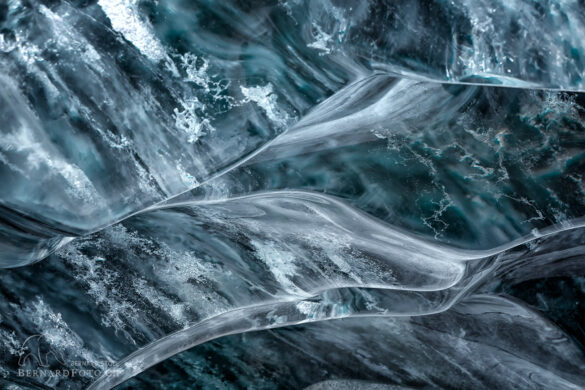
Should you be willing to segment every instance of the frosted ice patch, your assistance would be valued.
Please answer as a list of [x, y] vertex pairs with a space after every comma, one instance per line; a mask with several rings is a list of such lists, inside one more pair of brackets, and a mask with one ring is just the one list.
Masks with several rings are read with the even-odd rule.
[[209, 85], [210, 81], [209, 77], [207, 73], [209, 66], [209, 62], [202, 58], [201, 59], [195, 55], [191, 53], [187, 53], [180, 57], [182, 67], [186, 74], [185, 81], [192, 82], [199, 86], [203, 87], [209, 93]]
[[185, 170], [181, 164], [179, 162], [176, 167], [180, 175], [180, 177], [182, 181], [186, 186], [190, 188], [194, 188], [198, 186], [199, 185], [199, 181], [192, 175], [186, 171]]
[[294, 283], [292, 279], [298, 272], [295, 262], [295, 256], [291, 252], [278, 248], [274, 244], [267, 242], [266, 243], [262, 242], [252, 241], [252, 244], [256, 250], [256, 252], [261, 261], [264, 262], [275, 279], [286, 292], [294, 294], [300, 294], [306, 296], [311, 296], [303, 291]]
[[316, 314], [317, 314], [319, 309], [320, 309], [321, 305], [315, 302], [306, 301], [302, 301], [296, 304], [296, 306], [297, 310], [301, 313], [305, 315], [309, 318], [310, 318]]
[[[334, 44], [341, 44], [349, 25], [348, 21], [344, 15], [344, 10], [336, 7], [329, 1], [324, 1], [320, 4], [323, 8], [324, 15], [321, 15], [320, 22], [324, 23], [325, 27], [315, 22], [312, 22], [312, 35], [313, 41], [306, 46], [321, 51], [320, 55], [330, 54], [335, 48]], [[349, 11], [353, 10], [350, 6]]]
[[290, 119], [287, 113], [281, 111], [278, 107], [277, 96], [274, 92], [272, 83], [268, 83], [264, 86], [249, 87], [240, 86], [241, 90], [245, 98], [242, 103], [250, 102], [251, 101], [255, 103], [263, 110], [270, 121], [280, 126], [284, 126]]
[[174, 114], [175, 124], [176, 128], [186, 133], [188, 137], [187, 141], [190, 143], [194, 143], [203, 135], [213, 132], [215, 129], [210, 123], [208, 119], [200, 119], [196, 113], [196, 109], [202, 105], [196, 98], [194, 98], [186, 102], [182, 102], [182, 111], [175, 107]]
[[[86, 293], [102, 308], [101, 323], [106, 327], [110, 327], [124, 334], [131, 343], [135, 342], [126, 330], [127, 325], [136, 321], [138, 317], [137, 307], [129, 300], [124, 288], [119, 287], [118, 281], [122, 278], [118, 273], [102, 266], [103, 261], [98, 260], [105, 258], [102, 256], [88, 257], [80, 250], [87, 244], [82, 241], [77, 241], [58, 252], [58, 256], [71, 266], [77, 280], [85, 285]], [[131, 242], [129, 235], [125, 234], [118, 226], [109, 230], [111, 236], [115, 238], [117, 234], [121, 240], [126, 238], [126, 242]]]
[[28, 172], [40, 170], [46, 167], [49, 169], [52, 175], [60, 175], [69, 185], [65, 190], [69, 196], [84, 202], [90, 205], [100, 204], [102, 200], [97, 192], [90, 179], [86, 176], [84, 171], [76, 165], [54, 156], [47, 150], [42, 142], [38, 142], [36, 135], [30, 127], [26, 126], [22, 126], [17, 132], [5, 134], [0, 141], [0, 151], [13, 152], [18, 152], [23, 154], [26, 158]]
[[147, 24], [141, 19], [135, 7], [135, 2], [131, 0], [98, 0], [98, 3], [110, 20], [113, 28], [120, 33], [146, 56], [153, 61], [158, 61], [166, 58], [166, 53], [162, 45], [154, 35]]
[[322, 51], [321, 55], [327, 54], [331, 53], [331, 49], [329, 46], [333, 41], [333, 35], [325, 33], [319, 25], [313, 22], [313, 28], [315, 29], [314, 38], [315, 40], [311, 43], [307, 44], [307, 47], [314, 48], [314, 49]]
[[133, 285], [135, 291], [147, 300], [154, 306], [166, 312], [178, 323], [187, 326], [188, 322], [185, 316], [185, 303], [176, 303], [148, 284], [146, 280], [142, 279], [137, 279], [132, 281]]
[[3, 52], [7, 53], [13, 50], [17, 47], [16, 42], [14, 39], [10, 39], [6, 34], [0, 34], [0, 51]]
[[23, 308], [24, 312], [34, 319], [40, 336], [58, 351], [63, 352], [63, 356], [80, 356], [84, 361], [91, 362], [96, 362], [97, 360], [95, 355], [83, 347], [83, 342], [79, 335], [71, 329], [63, 319], [61, 313], [55, 312], [49, 304], [45, 303], [43, 299], [37, 296], [36, 299]]
[[16, 339], [16, 333], [13, 331], [7, 331], [0, 328], [0, 337], [3, 346], [11, 355], [18, 356], [19, 352], [19, 349], [21, 345], [21, 341]]

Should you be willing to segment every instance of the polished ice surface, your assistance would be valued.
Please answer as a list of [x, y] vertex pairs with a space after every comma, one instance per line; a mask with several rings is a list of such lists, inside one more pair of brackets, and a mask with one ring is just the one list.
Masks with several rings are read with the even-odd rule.
[[0, 0], [0, 291], [0, 387], [9, 389], [212, 388], [402, 389], [423, 388], [581, 389], [585, 387], [584, 278], [585, 228], [585, 4], [576, 0], [529, 1], [277, 0], [251, 1], [167, 0]]

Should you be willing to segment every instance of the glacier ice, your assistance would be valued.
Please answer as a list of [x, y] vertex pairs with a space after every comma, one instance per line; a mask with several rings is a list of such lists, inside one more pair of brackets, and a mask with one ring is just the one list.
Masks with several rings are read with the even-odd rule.
[[577, 389], [585, 387], [584, 281], [585, 231], [585, 4], [578, 0], [424, 0], [301, 0], [223, 1], [195, 0], [0, 0], [0, 231], [0, 387], [11, 389], [251, 388], [368, 389], [442, 388]]

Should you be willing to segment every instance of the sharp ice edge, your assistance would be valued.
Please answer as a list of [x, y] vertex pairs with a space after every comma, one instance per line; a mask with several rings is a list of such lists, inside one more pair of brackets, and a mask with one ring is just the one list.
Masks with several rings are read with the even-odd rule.
[[[429, 101], [428, 95], [432, 99], [434, 95], [428, 92], [440, 89], [441, 83], [434, 82], [428, 83], [413, 79], [393, 79], [391, 74], [379, 72], [357, 80], [345, 87], [317, 106], [295, 124], [286, 128], [280, 133], [247, 155], [200, 182], [191, 175], [179, 164], [177, 169], [188, 188], [148, 206], [130, 213], [107, 224], [88, 232], [89, 235], [121, 222], [135, 215], [182, 202], [181, 196], [204, 185], [212, 183], [240, 167], [272, 158], [285, 155], [292, 149], [299, 150], [299, 145], [306, 151], [319, 140], [342, 136], [351, 131], [351, 144], [372, 136], [369, 128], [374, 127], [382, 120], [386, 121], [398, 118], [403, 121], [420, 115], [420, 108], [410, 105], [411, 100], [426, 99], [429, 107], [433, 106], [433, 101]], [[249, 101], [259, 102], [270, 99], [272, 92], [272, 86], [268, 84], [263, 87], [245, 89], [244, 94]], [[389, 87], [380, 89], [383, 94], [369, 105], [357, 110], [353, 107], [355, 100], [359, 100], [360, 94], [368, 94], [372, 88], [379, 89], [379, 85], [389, 84]], [[274, 102], [259, 105], [267, 110], [269, 118], [276, 115], [274, 111]], [[345, 115], [340, 118], [330, 117], [341, 110], [345, 110]], [[364, 130], [356, 132], [352, 130], [358, 125]], [[442, 95], [436, 95], [435, 99], [441, 99]], [[474, 90], [470, 90], [468, 94], [472, 94]], [[51, 254], [46, 251], [45, 256]]]
[[479, 79], [483, 81], [448, 80], [444, 80], [427, 76], [423, 74], [413, 72], [407, 69], [403, 69], [399, 67], [379, 63], [375, 63], [371, 66], [376, 73], [384, 74], [395, 77], [432, 83], [448, 85], [475, 86], [481, 86], [516, 89], [526, 89], [550, 91], [565, 92], [583, 92], [583, 88], [579, 87], [568, 87], [548, 86], [511, 77], [508, 77], [496, 74], [475, 74], [476, 80]]

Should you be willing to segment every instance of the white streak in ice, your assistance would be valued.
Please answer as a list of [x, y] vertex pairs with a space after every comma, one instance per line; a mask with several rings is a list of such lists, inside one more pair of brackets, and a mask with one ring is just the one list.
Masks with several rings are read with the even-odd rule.
[[135, 6], [135, 2], [131, 0], [99, 0], [98, 3], [110, 20], [113, 28], [120, 33], [146, 56], [153, 61], [158, 61], [164, 59], [166, 55], [163, 47], [159, 40], [155, 37], [149, 25], [144, 21], [139, 16]]

